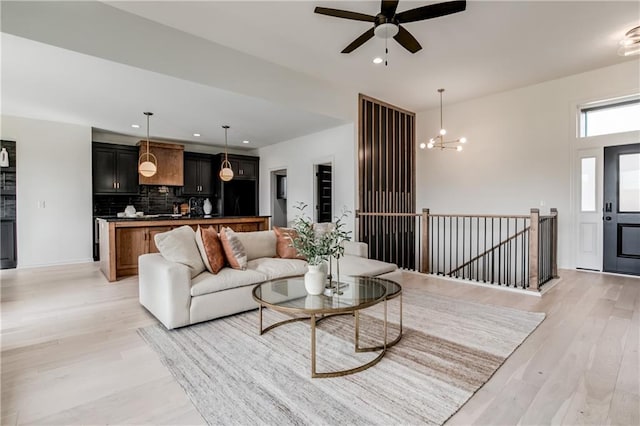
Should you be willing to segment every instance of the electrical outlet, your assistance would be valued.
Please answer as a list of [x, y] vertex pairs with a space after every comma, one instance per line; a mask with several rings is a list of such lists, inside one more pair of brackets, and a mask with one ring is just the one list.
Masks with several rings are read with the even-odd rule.
[[39, 208], [44, 209], [46, 206], [46, 204], [44, 200], [41, 200], [37, 201], [37, 208]]

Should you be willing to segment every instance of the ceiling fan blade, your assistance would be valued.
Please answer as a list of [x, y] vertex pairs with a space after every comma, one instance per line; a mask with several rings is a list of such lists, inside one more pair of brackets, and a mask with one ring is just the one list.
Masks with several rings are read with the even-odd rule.
[[406, 23], [439, 17], [463, 11], [466, 9], [466, 0], [457, 0], [446, 2], [428, 5], [395, 14], [399, 23]]
[[399, 25], [399, 32], [393, 37], [397, 42], [413, 54], [414, 54], [423, 48], [421, 46], [419, 43], [406, 29]]
[[381, 13], [387, 17], [387, 18], [391, 18], [395, 15], [399, 0], [382, 0], [381, 5]]
[[344, 49], [341, 53], [350, 53], [354, 50], [359, 47], [363, 44], [370, 39], [374, 37], [374, 28], [371, 28], [355, 40]]
[[375, 18], [376, 17], [360, 13], [329, 8], [320, 7], [316, 7], [314, 11], [315, 13], [329, 16], [347, 19], [360, 21], [371, 22], [375, 22]]

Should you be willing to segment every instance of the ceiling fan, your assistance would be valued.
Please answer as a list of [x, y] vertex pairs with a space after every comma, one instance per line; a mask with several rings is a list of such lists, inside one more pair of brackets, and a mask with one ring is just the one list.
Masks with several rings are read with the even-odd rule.
[[387, 39], [392, 37], [407, 50], [413, 54], [422, 49], [419, 43], [401, 24], [409, 23], [444, 16], [466, 10], [466, 0], [458, 0], [432, 4], [397, 13], [396, 12], [399, 0], [386, 1], [382, 0], [381, 5], [381, 12], [375, 16], [368, 15], [356, 12], [320, 7], [315, 7], [315, 13], [341, 18], [360, 21], [372, 22], [374, 26], [348, 45], [341, 53], [350, 53], [375, 36]]

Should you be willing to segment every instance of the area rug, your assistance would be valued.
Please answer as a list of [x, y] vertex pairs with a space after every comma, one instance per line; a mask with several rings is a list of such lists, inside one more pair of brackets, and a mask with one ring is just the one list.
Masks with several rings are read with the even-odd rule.
[[[183, 388], [208, 424], [249, 424], [386, 425], [443, 424], [486, 382], [506, 359], [543, 320], [546, 315], [462, 301], [417, 290], [405, 290], [403, 296], [403, 336], [400, 342], [389, 350], [379, 363], [361, 373], [335, 378], [310, 378], [310, 330], [308, 322], [288, 323], [260, 336], [258, 332], [258, 311], [253, 311], [170, 331], [159, 325], [139, 329], [139, 333], [156, 352]], [[376, 353], [353, 353], [354, 323], [352, 316], [339, 316], [322, 321], [317, 329], [318, 372], [348, 368], [371, 360]], [[382, 339], [382, 306], [377, 306], [361, 313], [361, 345], [371, 344]], [[393, 299], [388, 304], [389, 336], [393, 339], [398, 331], [399, 299]], [[265, 324], [285, 318], [280, 314], [266, 310]]]

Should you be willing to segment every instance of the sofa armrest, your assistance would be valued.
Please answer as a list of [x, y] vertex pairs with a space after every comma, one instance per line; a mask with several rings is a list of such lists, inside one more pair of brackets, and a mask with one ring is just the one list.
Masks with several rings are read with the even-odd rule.
[[189, 268], [185, 265], [169, 261], [159, 254], [146, 254], [140, 256], [138, 260], [139, 266], [139, 301], [146, 308], [168, 329], [184, 326], [190, 324], [191, 284], [191, 277]]
[[344, 241], [343, 246], [345, 250], [343, 255], [349, 255], [361, 257], [368, 258], [368, 245], [362, 242], [348, 241]]

